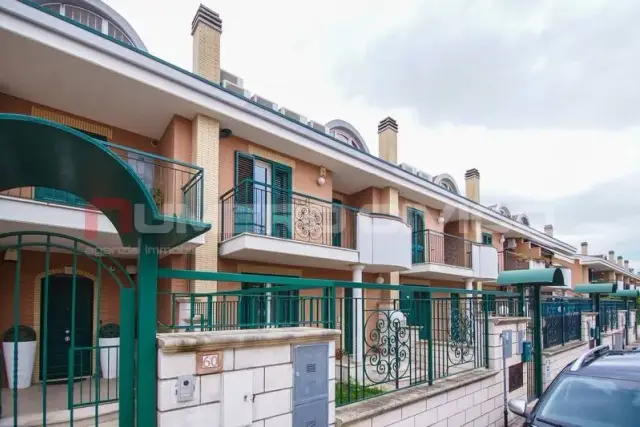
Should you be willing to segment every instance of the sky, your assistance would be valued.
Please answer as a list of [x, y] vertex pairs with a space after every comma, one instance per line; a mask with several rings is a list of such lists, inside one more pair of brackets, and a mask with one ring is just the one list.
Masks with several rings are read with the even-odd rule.
[[514, 213], [526, 212], [536, 229], [553, 223], [555, 236], [577, 247], [588, 240], [591, 255], [613, 250], [631, 260], [631, 267], [640, 268], [640, 201], [635, 197], [640, 194], [640, 51], [640, 2], [633, 0], [409, 0], [384, 1], [378, 0], [328, 0], [318, 3], [288, 0], [159, 0], [151, 1], [105, 0], [132, 24], [152, 54], [189, 70], [192, 65], [191, 21], [200, 2], [219, 13], [223, 21], [222, 68], [243, 78], [245, 88], [318, 122], [342, 119], [357, 127], [373, 153], [377, 154], [377, 122], [391, 115], [399, 124], [399, 159], [431, 174], [450, 173], [463, 189], [465, 170], [476, 167], [481, 173], [481, 202], [486, 205], [502, 203]]

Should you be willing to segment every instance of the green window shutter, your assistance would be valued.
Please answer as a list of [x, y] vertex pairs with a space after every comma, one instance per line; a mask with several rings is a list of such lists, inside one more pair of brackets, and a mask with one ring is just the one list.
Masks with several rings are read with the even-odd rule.
[[490, 245], [494, 244], [492, 242], [493, 237], [491, 233], [482, 233], [482, 243], [485, 245]]
[[342, 212], [341, 201], [337, 199], [333, 199], [332, 210], [332, 246], [341, 247], [342, 245], [342, 231], [341, 216]]
[[292, 238], [291, 228], [292, 190], [291, 168], [281, 164], [273, 163], [272, 178], [272, 236], [283, 238]]
[[235, 171], [235, 178], [236, 188], [235, 192], [234, 221], [234, 235], [246, 232], [253, 232], [253, 204], [254, 200], [253, 181], [254, 161], [253, 157], [240, 152], [236, 152]]
[[425, 262], [425, 249], [424, 212], [409, 207], [407, 213], [408, 220], [409, 224], [412, 229], [412, 263], [416, 264]]

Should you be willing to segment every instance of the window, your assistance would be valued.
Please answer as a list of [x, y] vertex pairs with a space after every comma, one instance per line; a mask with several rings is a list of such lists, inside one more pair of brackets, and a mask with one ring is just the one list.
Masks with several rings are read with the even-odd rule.
[[127, 161], [136, 173], [141, 179], [145, 185], [146, 188], [151, 191], [154, 187], [154, 170], [155, 166], [152, 160], [143, 155], [139, 154], [132, 153], [128, 153], [127, 157]]
[[291, 218], [292, 200], [291, 183], [291, 168], [285, 165], [257, 158], [240, 152], [236, 152], [236, 179], [235, 196], [234, 235], [247, 232], [285, 238], [291, 238], [292, 231]]
[[543, 421], [548, 420], [548, 424], [603, 427], [622, 427], [630, 425], [629, 421], [637, 418], [637, 414], [640, 413], [640, 388], [636, 382], [624, 380], [570, 375], [565, 375], [564, 377], [560, 377], [539, 403], [535, 416], [536, 420]]
[[62, 15], [92, 29], [100, 32], [117, 40], [133, 46], [131, 39], [115, 24], [91, 11], [74, 5], [61, 3], [48, 3], [41, 5], [52, 11]]
[[490, 233], [482, 233], [482, 244], [487, 245], [493, 245], [492, 238], [493, 240], [493, 235]]
[[424, 214], [422, 211], [409, 207], [407, 213], [408, 222], [412, 230], [412, 263], [417, 264], [425, 262], [425, 240], [424, 219]]

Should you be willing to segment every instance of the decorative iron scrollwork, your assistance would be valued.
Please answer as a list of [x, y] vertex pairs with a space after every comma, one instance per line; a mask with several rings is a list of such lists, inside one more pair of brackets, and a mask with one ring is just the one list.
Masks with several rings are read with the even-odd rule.
[[448, 358], [452, 365], [459, 365], [474, 361], [475, 357], [475, 317], [472, 309], [457, 309], [452, 310], [450, 334], [448, 348]]
[[323, 231], [322, 227], [323, 221], [323, 216], [320, 207], [307, 204], [295, 204], [295, 210], [294, 214], [295, 220], [296, 237], [304, 239], [319, 240], [322, 238]]
[[411, 346], [409, 330], [401, 319], [403, 315], [400, 311], [372, 311], [368, 316], [365, 323], [365, 330], [368, 330], [367, 324], [374, 323], [373, 327], [365, 338], [364, 370], [367, 383], [379, 384], [399, 380], [408, 374]]

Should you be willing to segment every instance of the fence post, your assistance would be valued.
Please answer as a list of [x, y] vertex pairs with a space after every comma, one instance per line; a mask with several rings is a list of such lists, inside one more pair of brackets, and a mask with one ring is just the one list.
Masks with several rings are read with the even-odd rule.
[[207, 324], [209, 331], [213, 331], [213, 296], [209, 295], [207, 297]]
[[434, 371], [433, 348], [432, 318], [432, 302], [431, 293], [428, 293], [426, 309], [426, 327], [427, 331], [426, 336], [428, 341], [427, 344], [428, 370], [428, 380], [429, 386], [433, 384]]
[[561, 338], [562, 343], [563, 347], [566, 341], [565, 336], [565, 320], [566, 320], [565, 316], [565, 312], [564, 301], [560, 301], [561, 315]]
[[489, 300], [488, 295], [482, 295], [483, 316], [484, 328], [483, 326], [484, 332], [484, 364], [487, 369], [489, 368]]

